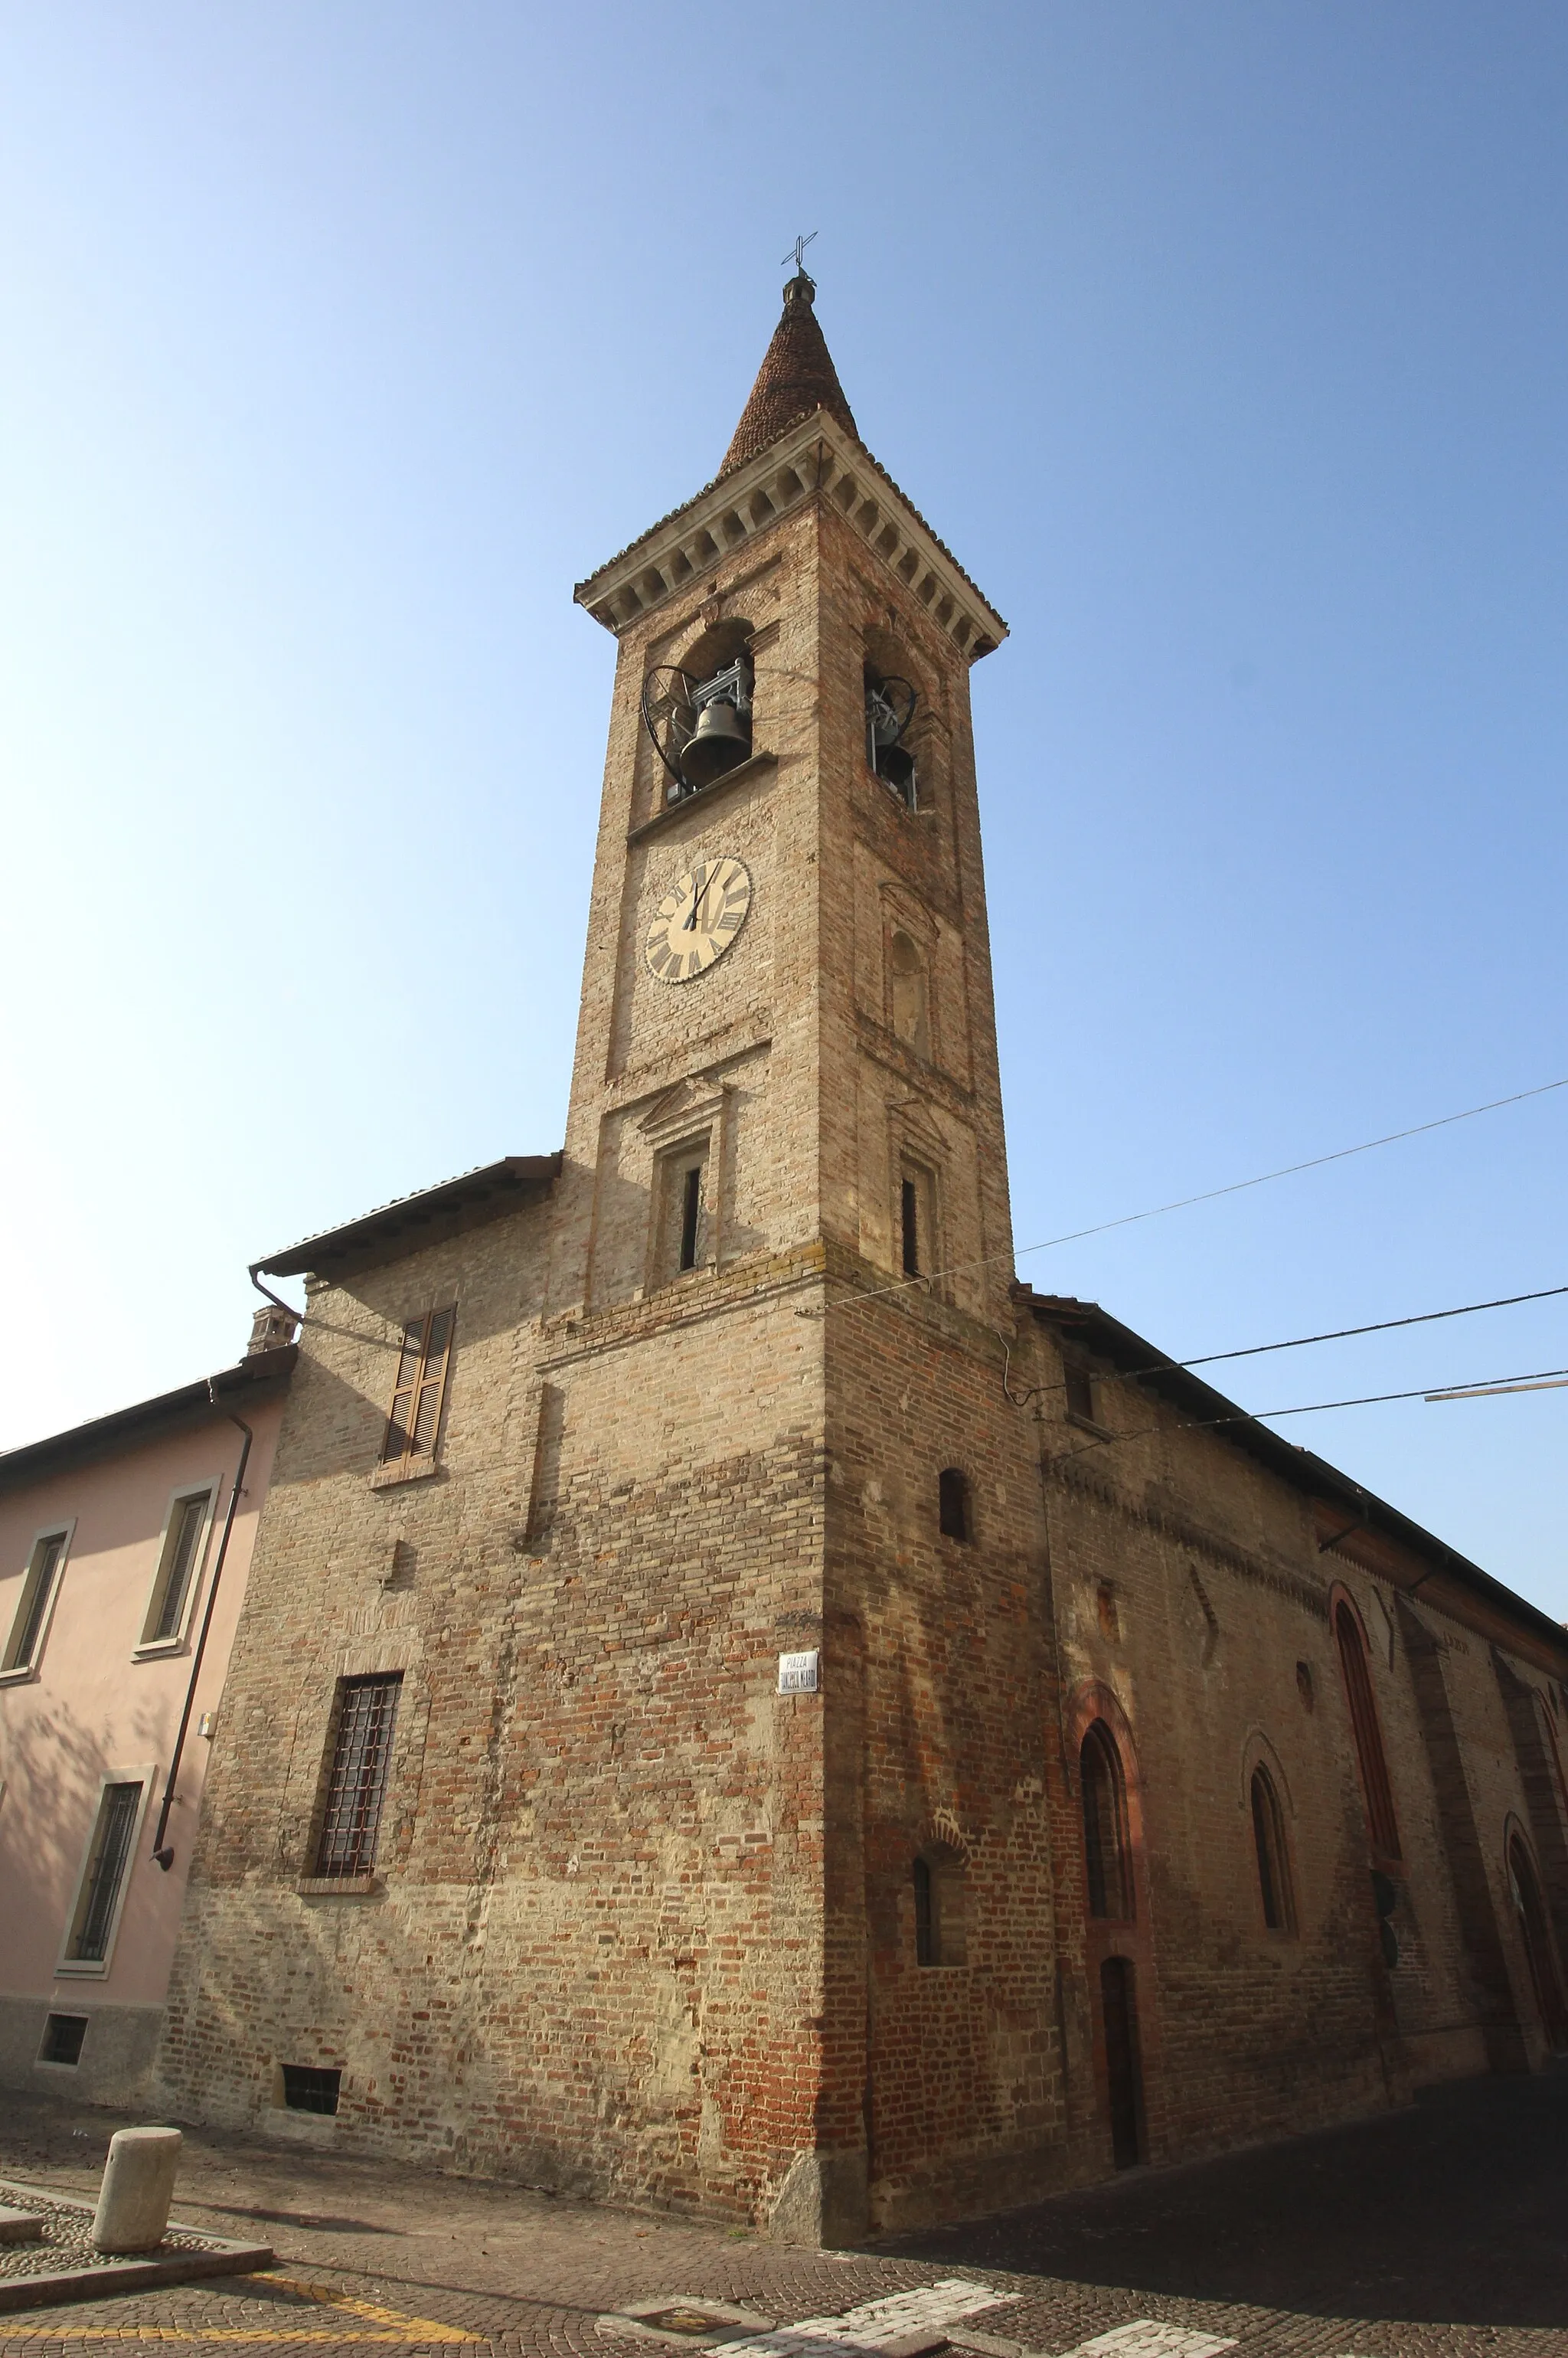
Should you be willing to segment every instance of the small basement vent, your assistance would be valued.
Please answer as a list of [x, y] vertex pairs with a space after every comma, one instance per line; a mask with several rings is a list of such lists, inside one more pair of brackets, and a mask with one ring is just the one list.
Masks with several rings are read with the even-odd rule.
[[335, 2115], [339, 2107], [339, 2096], [341, 2074], [340, 2070], [285, 2064], [281, 2067], [285, 2108], [319, 2115]]
[[42, 2044], [38, 2060], [42, 2062], [75, 2067], [79, 2064], [88, 2025], [88, 2017], [51, 2013], [47, 2017]]

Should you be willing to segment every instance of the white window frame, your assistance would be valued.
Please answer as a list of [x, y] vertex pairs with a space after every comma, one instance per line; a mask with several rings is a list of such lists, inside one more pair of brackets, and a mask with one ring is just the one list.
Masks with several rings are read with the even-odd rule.
[[[179, 1484], [169, 1496], [159, 1540], [153, 1577], [147, 1593], [140, 1626], [141, 1633], [133, 1650], [133, 1660], [158, 1659], [182, 1651], [187, 1644], [192, 1616], [204, 1581], [207, 1559], [222, 1478], [218, 1475]], [[174, 1543], [178, 1512], [187, 1502], [206, 1495], [207, 1507], [178, 1625], [167, 1638], [156, 1639], [147, 1636], [158, 1611]]]
[[[157, 1772], [157, 1762], [107, 1769], [102, 1775], [90, 1816], [82, 1855], [62, 1930], [55, 1977], [80, 1980], [105, 1980], [110, 1974], [124, 1911], [134, 1877], [146, 1813]], [[141, 1790], [124, 1866], [102, 1960], [74, 1960], [67, 1953], [83, 1898], [107, 1788], [139, 1782]]]
[[40, 1546], [59, 1538], [63, 1543], [55, 1567], [30, 1660], [0, 1671], [0, 1686], [21, 1683], [38, 1679], [74, 1535], [75, 1518], [49, 1521], [37, 1530], [29, 1545], [15, 1609], [9, 1622], [5, 1651], [8, 1654], [27, 1601], [28, 1585]]

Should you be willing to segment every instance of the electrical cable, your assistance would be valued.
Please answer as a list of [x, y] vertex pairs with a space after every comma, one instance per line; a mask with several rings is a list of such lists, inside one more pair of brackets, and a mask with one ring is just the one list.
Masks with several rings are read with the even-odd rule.
[[1248, 1178], [1065, 1234], [1006, 1254], [993, 1254], [904, 1279], [894, 1284], [856, 1293], [827, 1305], [816, 1315], [824, 1316], [918, 1288], [927, 1288], [935, 1279], [954, 1276], [1011, 1259], [1014, 1260], [1256, 1187], [1333, 1163], [1567, 1087], [1568, 1076], [1484, 1104]]
[[[1110, 1371], [1116, 1381], [1133, 1381], [1175, 1368], [1187, 1369], [1340, 1339], [1347, 1339], [1542, 1300], [1568, 1294], [1568, 1283], [1519, 1294], [1422, 1314], [1416, 1314], [1290, 1339], [1197, 1356], [1180, 1361], [1166, 1359], [1141, 1368]], [[1033, 1388], [1041, 1392], [1065, 1390], [1065, 1384], [1059, 1383]]]
[[[1457, 1385], [1433, 1390], [1428, 1387], [1256, 1412], [1237, 1411], [1216, 1418], [1179, 1418], [1177, 1430], [1209, 1430], [1366, 1405], [1381, 1404], [1419, 1399], [1433, 1403], [1452, 1399], [1498, 1396], [1511, 1390], [1556, 1388], [1559, 1383], [1568, 1383], [1568, 1368], [1476, 1381], [1473, 1385]], [[1135, 1440], [1170, 1429], [1161, 1423], [1152, 1423], [1123, 1433], [1105, 1433], [1072, 1450], [1057, 1453], [1053, 1462], [1058, 1464], [1095, 1449]]]

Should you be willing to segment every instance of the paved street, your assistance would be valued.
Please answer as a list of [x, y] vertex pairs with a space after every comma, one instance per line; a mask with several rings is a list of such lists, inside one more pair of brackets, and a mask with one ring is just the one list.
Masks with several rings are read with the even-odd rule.
[[[1112, 2185], [989, 2220], [845, 2254], [786, 2251], [736, 2233], [470, 2181], [191, 2133], [176, 2213], [230, 2236], [259, 2231], [279, 2255], [272, 2274], [0, 2317], [0, 2358], [135, 2340], [284, 2353], [487, 2346], [501, 2354], [654, 2358], [664, 2343], [606, 2336], [600, 2316], [663, 2300], [732, 2303], [774, 2327], [841, 2315], [906, 2294], [910, 2300], [846, 2320], [845, 2339], [866, 2350], [924, 2320], [982, 2358], [1084, 2352], [1097, 2358], [1203, 2358], [1229, 2346], [1242, 2358], [1568, 2358], [1568, 2072], [1529, 2080], [1480, 2082], [1439, 2093], [1403, 2115], [1175, 2171], [1134, 2174]], [[94, 2189], [114, 2116], [5, 2097], [0, 2125], [0, 2173], [87, 2194]], [[793, 2358], [780, 2335], [772, 2358]]]

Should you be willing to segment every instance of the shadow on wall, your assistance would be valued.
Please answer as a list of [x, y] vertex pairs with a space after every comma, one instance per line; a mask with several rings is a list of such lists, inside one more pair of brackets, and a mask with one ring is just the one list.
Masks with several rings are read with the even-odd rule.
[[880, 2248], [944, 2265], [989, 2266], [1168, 2297], [1253, 2305], [1325, 2317], [1521, 2328], [1560, 2328], [1568, 2313], [1568, 2249], [1560, 2226], [1568, 2206], [1568, 2067], [1554, 2066], [1537, 2076], [1490, 2077], [1425, 2090], [1411, 2110], [1201, 2163], [1126, 2174], [1109, 2184], [968, 2224], [892, 2238]]
[[[151, 1803], [156, 1808], [167, 1767], [167, 1744], [172, 1730], [160, 1695], [157, 1708], [144, 1706], [121, 1725], [107, 1752], [103, 1730], [81, 1722], [65, 1702], [55, 1702], [11, 1732], [5, 1752], [6, 1808], [0, 1814], [0, 1887], [6, 1917], [30, 1945], [39, 1940], [38, 1924], [48, 1927], [41, 1944], [49, 1949], [45, 1980], [52, 1968], [64, 1931], [63, 1917], [74, 1892], [105, 1771], [154, 1760], [157, 1771]], [[148, 1897], [142, 1877], [133, 1876], [116, 1944], [136, 1945]], [[0, 1961], [7, 1987], [18, 1988], [38, 1976], [18, 1974], [16, 1936], [0, 1928]]]

